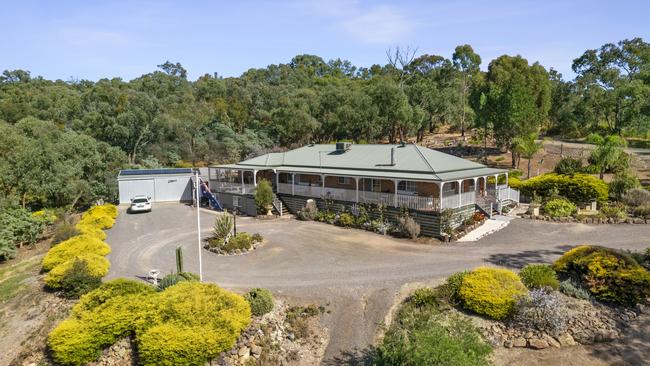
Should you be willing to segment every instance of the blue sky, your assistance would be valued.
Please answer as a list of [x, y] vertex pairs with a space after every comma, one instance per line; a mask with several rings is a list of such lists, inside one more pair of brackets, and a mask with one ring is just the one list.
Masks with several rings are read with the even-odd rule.
[[417, 48], [419, 53], [439, 54], [450, 58], [456, 45], [468, 43], [483, 57], [483, 70], [492, 59], [503, 54], [520, 54], [531, 62], [536, 61], [560, 71], [569, 79], [573, 77], [571, 62], [585, 50], [627, 38], [640, 37], [650, 41], [650, 1], [562, 1], [550, 0], [528, 1], [372, 1], [317, 0], [258, 1], [37, 1], [21, 0], [2, 3], [0, 70], [22, 68], [51, 79], [97, 79], [117, 76], [128, 80], [151, 71], [166, 60], [182, 63], [192, 80], [205, 73], [217, 72], [223, 76], [237, 76], [248, 69], [288, 62], [296, 54], [316, 54], [327, 60], [334, 58], [348, 59], [356, 65], [386, 64], [386, 49], [397, 46]]

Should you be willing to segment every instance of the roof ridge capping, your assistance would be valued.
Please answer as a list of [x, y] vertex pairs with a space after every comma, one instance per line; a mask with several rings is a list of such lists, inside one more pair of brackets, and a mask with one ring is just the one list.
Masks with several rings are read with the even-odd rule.
[[413, 145], [421, 158], [425, 163], [431, 171], [432, 173], [436, 174], [436, 172], [428, 160], [420, 150], [420, 149], [419, 145], [415, 144], [413, 144]]

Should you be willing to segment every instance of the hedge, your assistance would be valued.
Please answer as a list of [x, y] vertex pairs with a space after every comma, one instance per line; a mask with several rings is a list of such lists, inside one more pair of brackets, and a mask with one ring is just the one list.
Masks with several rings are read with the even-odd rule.
[[105, 276], [108, 272], [110, 265], [109, 261], [104, 257], [96, 254], [88, 253], [82, 253], [84, 254], [79, 254], [56, 266], [47, 273], [44, 280], [48, 286], [54, 289], [58, 289], [61, 285], [61, 281], [66, 274], [72, 267], [76, 259], [85, 261], [89, 272], [93, 276], [101, 278]]
[[587, 203], [594, 199], [600, 202], [605, 202], [608, 198], [608, 185], [601, 180], [593, 176], [585, 174], [562, 175], [554, 173], [549, 173], [529, 179], [523, 182], [518, 186], [523, 194], [531, 198], [535, 195], [543, 198], [547, 198], [557, 194], [566, 198], [575, 203]]
[[516, 273], [509, 270], [484, 267], [479, 267], [465, 275], [462, 280], [459, 295], [464, 307], [476, 313], [486, 315], [494, 319], [503, 319], [512, 313], [518, 297], [527, 293], [527, 289], [522, 283]]
[[201, 365], [233, 346], [242, 330], [249, 324], [251, 312], [248, 303], [240, 296], [211, 284], [192, 282], [182, 282], [160, 292], [145, 288], [132, 281], [116, 280], [102, 285], [97, 289], [83, 296], [80, 301], [73, 309], [71, 317], [55, 328], [48, 337], [48, 343], [55, 361], [63, 365], [83, 365], [98, 358], [102, 350], [127, 334], [135, 334], [139, 358], [143, 365]]
[[42, 262], [42, 266], [43, 270], [48, 271], [82, 253], [93, 254], [100, 256], [104, 256], [110, 253], [111, 250], [109, 246], [101, 240], [87, 235], [80, 235], [71, 238], [60, 243], [49, 250]]

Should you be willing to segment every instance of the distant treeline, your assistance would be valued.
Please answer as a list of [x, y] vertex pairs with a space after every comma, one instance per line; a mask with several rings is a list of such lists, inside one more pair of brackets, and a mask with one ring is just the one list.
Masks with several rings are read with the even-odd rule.
[[[475, 127], [481, 135], [485, 132], [503, 148], [510, 148], [516, 138], [536, 133], [579, 137], [595, 132], [647, 136], [650, 126], [650, 45], [638, 37], [590, 50], [574, 60], [572, 67], [577, 76], [573, 81], [563, 80], [560, 74], [537, 63], [531, 64], [521, 56], [501, 56], [491, 61], [486, 72], [480, 71], [481, 57], [468, 45], [458, 46], [450, 59], [439, 55], [418, 54], [410, 49], [388, 50], [386, 64], [363, 68], [339, 59], [326, 62], [316, 55], [297, 55], [289, 63], [248, 70], [239, 77], [224, 78], [207, 74], [194, 81], [187, 80], [187, 72], [180, 63], [164, 62], [156, 71], [127, 82], [119, 78], [90, 81], [51, 81], [22, 70], [5, 71], [0, 78], [0, 154], [0, 186], [5, 197], [24, 202], [50, 202], [48, 196], [65, 196], [54, 199], [57, 205], [76, 202], [78, 195], [43, 186], [41, 194], [20, 186], [42, 186], [48, 174], [64, 181], [69, 179], [55, 174], [30, 172], [29, 164], [20, 159], [38, 158], [40, 152], [56, 156], [33, 165], [45, 170], [80, 159], [69, 173], [83, 180], [84, 196], [103, 197], [109, 190], [102, 170], [136, 165], [148, 167], [186, 165], [208, 162], [231, 162], [277, 148], [291, 147], [307, 143], [347, 139], [358, 142], [395, 141], [415, 137], [420, 140], [425, 132], [448, 126], [463, 133]], [[13, 181], [3, 177], [12, 170]], [[17, 184], [27, 177], [34, 182]]]

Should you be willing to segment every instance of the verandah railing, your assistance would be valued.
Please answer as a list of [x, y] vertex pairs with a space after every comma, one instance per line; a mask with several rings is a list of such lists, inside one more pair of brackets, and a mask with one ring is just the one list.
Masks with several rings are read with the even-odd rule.
[[[292, 185], [287, 183], [279, 183], [277, 186], [277, 193], [291, 194], [310, 197], [323, 198], [352, 202], [357, 202], [373, 204], [383, 204], [388, 206], [403, 207], [416, 210], [422, 210], [439, 211], [441, 206], [440, 198], [429, 196], [423, 196], [403, 194], [396, 194], [384, 192], [363, 191], [363, 190], [358, 191], [346, 189], [317, 186], [294, 185], [292, 190]], [[475, 203], [476, 197], [476, 192], [472, 191], [462, 193], [461, 195], [455, 194], [443, 197], [442, 202], [442, 209], [451, 208], [455, 208], [464, 205], [469, 205]]]

